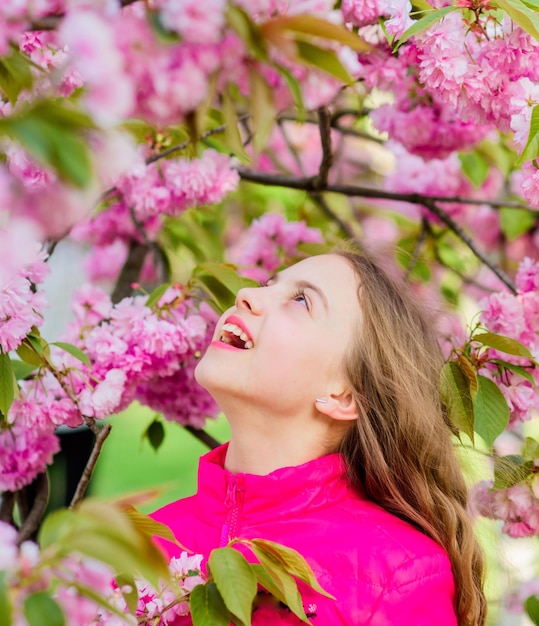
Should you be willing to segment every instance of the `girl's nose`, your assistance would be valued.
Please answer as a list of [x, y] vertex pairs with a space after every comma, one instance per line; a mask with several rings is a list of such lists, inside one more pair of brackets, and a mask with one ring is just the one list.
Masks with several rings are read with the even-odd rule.
[[239, 290], [237, 294], [235, 303], [237, 308], [250, 311], [252, 313], [257, 315], [261, 314], [263, 310], [261, 288], [253, 288], [247, 287]]

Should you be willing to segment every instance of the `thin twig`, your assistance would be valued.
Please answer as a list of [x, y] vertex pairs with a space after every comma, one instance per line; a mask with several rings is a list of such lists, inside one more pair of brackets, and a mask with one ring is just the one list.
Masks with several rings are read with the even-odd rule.
[[355, 235], [350, 226], [339, 217], [331, 208], [326, 201], [322, 194], [316, 193], [310, 193], [309, 196], [332, 221], [335, 222], [345, 237], [349, 239], [354, 239]]
[[32, 537], [34, 533], [38, 528], [40, 524], [47, 505], [49, 494], [49, 483], [47, 473], [40, 473], [34, 482], [36, 492], [31, 509], [28, 512], [19, 530], [17, 540], [18, 546], [26, 540]]
[[321, 190], [327, 187], [329, 172], [333, 163], [333, 156], [331, 138], [331, 117], [327, 107], [321, 107], [318, 109], [319, 129], [322, 151], [322, 159], [319, 168], [318, 175], [314, 178], [314, 183], [317, 190]]
[[458, 237], [467, 245], [471, 252], [499, 278], [501, 282], [505, 284], [514, 295], [518, 293], [515, 285], [503, 270], [490, 261], [477, 247], [471, 237], [445, 212], [438, 207], [435, 202], [428, 202], [424, 200], [422, 204], [428, 208], [433, 213]]
[[195, 428], [189, 425], [183, 427], [210, 449], [214, 449], [221, 445], [220, 442], [215, 439], [204, 430]]
[[100, 429], [95, 439], [92, 451], [79, 481], [74, 495], [69, 506], [72, 510], [83, 498], [91, 478], [104, 443], [109, 435], [112, 428], [111, 424], [104, 424]]
[[404, 277], [405, 281], [407, 281], [416, 266], [418, 262], [421, 251], [425, 242], [428, 231], [429, 231], [428, 222], [425, 217], [423, 218], [420, 232], [418, 237], [409, 263], [406, 269]]

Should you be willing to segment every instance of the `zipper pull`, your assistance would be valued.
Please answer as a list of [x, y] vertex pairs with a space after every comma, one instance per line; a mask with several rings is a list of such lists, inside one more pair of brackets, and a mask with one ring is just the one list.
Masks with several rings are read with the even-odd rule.
[[227, 490], [225, 500], [225, 506], [229, 508], [235, 506], [236, 502], [236, 496], [237, 484], [236, 477], [232, 476], [229, 480], [227, 486]]

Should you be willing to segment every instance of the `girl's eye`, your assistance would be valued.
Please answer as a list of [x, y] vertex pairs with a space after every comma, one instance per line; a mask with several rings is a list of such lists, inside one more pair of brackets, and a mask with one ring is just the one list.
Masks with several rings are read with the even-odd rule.
[[294, 299], [293, 300], [302, 304], [306, 307], [305, 308], [309, 309], [309, 302], [304, 292], [299, 292], [295, 294], [294, 295], [292, 299]]

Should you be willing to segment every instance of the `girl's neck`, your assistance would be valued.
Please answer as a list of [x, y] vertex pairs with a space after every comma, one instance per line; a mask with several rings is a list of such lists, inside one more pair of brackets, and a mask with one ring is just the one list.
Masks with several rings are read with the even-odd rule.
[[251, 415], [251, 420], [238, 422], [234, 420], [229, 420], [231, 428], [231, 437], [225, 460], [225, 468], [233, 473], [246, 473], [258, 475], [266, 475], [280, 468], [298, 466], [333, 451], [330, 443], [334, 438], [331, 428], [321, 420], [320, 428], [315, 428], [312, 423], [308, 425], [301, 420], [265, 420], [257, 424]]

